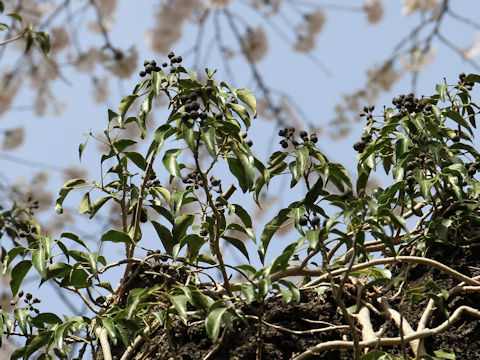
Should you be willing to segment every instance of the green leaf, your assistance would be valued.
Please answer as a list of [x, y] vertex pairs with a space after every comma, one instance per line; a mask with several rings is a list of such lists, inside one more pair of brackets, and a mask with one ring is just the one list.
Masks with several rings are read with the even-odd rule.
[[454, 351], [450, 349], [440, 349], [440, 350], [433, 351], [435, 355], [444, 359], [453, 360], [457, 359], [456, 358]]
[[183, 214], [181, 215], [175, 219], [174, 224], [172, 231], [173, 240], [174, 239], [180, 240], [184, 237], [189, 226], [191, 226], [195, 218], [193, 214]]
[[251, 218], [247, 211], [241, 206], [236, 204], [231, 205], [233, 206], [235, 214], [241, 219], [243, 223], [246, 227], [251, 229], [253, 227]]
[[23, 21], [22, 16], [16, 13], [8, 13], [10, 14], [6, 14], [6, 15], [15, 19], [21, 22]]
[[82, 179], [78, 178], [74, 179], [72, 179], [66, 182], [61, 189], [59, 193], [59, 197], [57, 198], [55, 207], [55, 211], [59, 214], [63, 213], [63, 210], [62, 205], [64, 200], [67, 195], [75, 186], [80, 185], [86, 183], [86, 181]]
[[232, 103], [228, 103], [227, 106], [237, 113], [244, 123], [247, 130], [249, 128], [251, 124], [250, 121], [250, 117], [244, 106], [238, 104]]
[[162, 71], [159, 72], [155, 71], [153, 73], [152, 71], [152, 76], [153, 88], [155, 96], [158, 96], [162, 87], [161, 85], [162, 81], [164, 78], [164, 72]]
[[174, 245], [177, 243], [173, 237], [170, 231], [163, 225], [157, 222], [152, 220], [151, 222], [155, 229], [164, 247], [167, 254], [172, 255]]
[[56, 314], [48, 312], [44, 313], [41, 313], [31, 320], [31, 322], [34, 326], [39, 327], [43, 327], [45, 323], [48, 324], [61, 324], [63, 321]]
[[228, 158], [227, 160], [229, 167], [230, 172], [236, 177], [238, 181], [240, 186], [244, 192], [246, 192], [248, 188], [247, 180], [241, 163], [237, 158]]
[[472, 136], [474, 135], [473, 132], [473, 131], [467, 121], [456, 111], [452, 110], [449, 110], [445, 112], [445, 116], [446, 116], [465, 128], [469, 131]]
[[23, 354], [24, 359], [29, 359], [32, 354], [50, 342], [53, 334], [53, 331], [43, 330], [45, 331], [38, 331], [34, 337], [29, 343], [26, 347], [26, 349], [24, 355]]
[[107, 331], [108, 334], [114, 345], [118, 344], [117, 343], [116, 329], [114, 323], [112, 319], [107, 317], [102, 317], [101, 320], [101, 322], [104, 327]]
[[291, 211], [291, 208], [286, 208], [281, 210], [280, 210], [278, 214], [268, 223], [266, 225], [262, 233], [261, 238], [261, 243], [258, 251], [261, 259], [262, 263], [264, 262], [265, 255], [271, 239], [275, 233], [284, 223], [287, 219]]
[[202, 128], [201, 135], [201, 139], [202, 139], [209, 154], [214, 158], [216, 157], [216, 153], [215, 134], [215, 128], [212, 126], [205, 131]]
[[279, 280], [278, 282], [281, 284], [289, 288], [289, 289], [293, 295], [294, 298], [297, 303], [300, 303], [300, 292], [296, 286], [295, 285], [295, 284], [290, 281], [283, 279]]
[[71, 272], [72, 266], [68, 264], [60, 262], [56, 262], [48, 266], [47, 271], [47, 278], [62, 278], [66, 276]]
[[148, 151], [148, 155], [149, 154], [153, 151], [155, 155], [156, 154], [162, 149], [165, 139], [166, 139], [174, 133], [177, 131], [169, 125], [165, 124], [156, 129], [156, 130], [154, 134], [154, 140], [151, 145]]
[[391, 359], [390, 355], [388, 358], [385, 356], [389, 356], [385, 352], [377, 350], [373, 350], [375, 351], [371, 351], [364, 355], [360, 357], [360, 360], [386, 360]]
[[120, 103], [118, 108], [119, 110], [119, 114], [118, 121], [120, 126], [123, 126], [123, 120], [130, 107], [133, 103], [139, 96], [140, 95], [134, 94], [130, 95], [129, 95], [122, 99]]
[[166, 169], [169, 171], [172, 176], [181, 177], [180, 168], [178, 163], [177, 162], [177, 158], [181, 153], [184, 149], [169, 149], [171, 150], [167, 150], [163, 158], [163, 163]]
[[315, 183], [310, 189], [305, 196], [303, 203], [308, 206], [311, 206], [315, 203], [319, 196], [324, 196], [328, 194], [323, 188], [323, 181], [321, 177], [319, 177]]
[[306, 233], [306, 237], [309, 243], [311, 248], [313, 249], [317, 248], [316, 247], [319, 239], [320, 229], [318, 228], [314, 230], [307, 230]]
[[126, 318], [131, 320], [132, 315], [136, 312], [140, 310], [139, 304], [142, 299], [143, 296], [147, 293], [149, 289], [147, 288], [135, 288], [131, 290], [130, 290], [129, 294], [127, 298], [127, 305], [126, 303], [127, 314]]
[[127, 148], [137, 143], [136, 141], [129, 139], [119, 139], [114, 142], [113, 145], [118, 152], [120, 153], [124, 151]]
[[29, 260], [22, 260], [14, 266], [11, 272], [10, 286], [11, 288], [13, 298], [15, 295], [16, 297], [16, 295], [23, 280], [30, 269], [33, 263]]
[[296, 170], [297, 174], [296, 181], [298, 181], [301, 176], [303, 176], [305, 170], [306, 164], [306, 160], [309, 154], [309, 151], [307, 147], [303, 147], [302, 149], [294, 151], [296, 152]]
[[247, 259], [250, 262], [248, 251], [243, 241], [240, 241], [242, 240], [227, 236], [222, 236], [222, 238], [239, 250]]
[[138, 167], [142, 170], [145, 171], [147, 167], [147, 162], [143, 156], [137, 152], [126, 152], [125, 154], [127, 157], [129, 159]]
[[174, 307], [182, 321], [186, 324], [187, 322], [187, 317], [186, 313], [187, 309], [187, 303], [188, 297], [185, 295], [177, 295], [175, 296], [171, 296], [170, 299]]
[[445, 100], [445, 90], [447, 89], [447, 85], [443, 84], [437, 84], [436, 86], [436, 90], [440, 97], [440, 99], [443, 103]]
[[181, 124], [183, 134], [183, 138], [194, 155], [197, 153], [196, 145], [195, 140], [195, 134], [194, 129], [193, 127], [189, 127], [185, 122], [182, 122], [182, 126]]
[[210, 311], [205, 321], [205, 326], [207, 333], [211, 340], [215, 343], [218, 338], [220, 330], [221, 322], [223, 315], [227, 309], [226, 307], [217, 307]]
[[134, 243], [130, 236], [127, 234], [123, 232], [115, 230], [109, 230], [109, 231], [102, 235], [101, 241], [104, 242], [104, 241], [108, 241], [116, 243], [120, 243], [121, 242], [134, 245]]
[[[243, 175], [241, 179], [234, 173], [239, 181], [240, 186], [244, 192], [251, 190], [254, 184], [255, 178], [255, 173], [254, 158], [251, 153], [249, 149], [247, 150], [243, 145], [233, 141], [232, 145], [232, 149], [237, 158], [240, 162], [243, 171]], [[230, 167], [230, 160], [229, 165]]]
[[91, 205], [90, 198], [90, 194], [88, 191], [82, 198], [80, 203], [78, 211], [80, 215], [87, 213], [90, 213]]
[[237, 88], [236, 91], [238, 98], [243, 102], [254, 112], [254, 113], [256, 117], [256, 100], [254, 96], [250, 90], [243, 88]]
[[65, 232], [60, 235], [61, 238], [67, 238], [72, 240], [76, 242], [88, 250], [88, 246], [86, 244], [78, 235], [68, 232]]
[[97, 200], [92, 204], [91, 205], [91, 210], [90, 217], [88, 218], [92, 219], [99, 210], [105, 203], [111, 199], [112, 199], [112, 196], [106, 196]]
[[45, 252], [45, 249], [43, 247], [36, 249], [32, 254], [32, 263], [42, 277], [43, 280], [47, 279], [47, 267], [46, 269], [47, 260]]
[[465, 82], [473, 82], [480, 83], [480, 75], [476, 74], [468, 74], [465, 80]]
[[18, 308], [14, 310], [14, 317], [17, 321], [23, 333], [23, 334], [27, 334], [27, 321], [28, 323], [30, 317], [30, 313], [28, 309], [24, 308]]

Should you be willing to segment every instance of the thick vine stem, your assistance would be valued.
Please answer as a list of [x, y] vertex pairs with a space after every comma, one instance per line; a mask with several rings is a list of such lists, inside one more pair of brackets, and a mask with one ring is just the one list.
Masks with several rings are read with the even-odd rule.
[[[370, 312], [368, 308], [364, 306], [360, 310], [357, 314], [352, 314], [352, 317], [356, 318], [362, 329], [362, 340], [365, 341], [370, 341], [376, 339], [376, 335], [373, 329], [372, 322], [371, 324]], [[365, 353], [369, 350], [366, 347], [364, 351]]]
[[[352, 266], [351, 271], [356, 271], [368, 268], [373, 266], [400, 263], [408, 263], [421, 264], [433, 267], [460, 281], [464, 282], [469, 285], [480, 286], [480, 281], [475, 280], [433, 259], [426, 258], [415, 256], [398, 256], [396, 257], [382, 258], [373, 260]], [[328, 279], [328, 275], [322, 273], [324, 271], [303, 269], [306, 276], [315, 276], [314, 273], [319, 277], [307, 283], [303, 288], [305, 289], [314, 287], [319, 283]], [[340, 268], [342, 269], [337, 269], [331, 272], [332, 276], [341, 275], [347, 271], [347, 268]], [[295, 270], [299, 271], [298, 267], [294, 267], [287, 269], [285, 273], [293, 275], [304, 275], [304, 274], [296, 274]], [[281, 271], [271, 276], [272, 282], [284, 277]]]
[[112, 360], [112, 356], [110, 346], [108, 339], [108, 335], [106, 329], [102, 327], [103, 328], [101, 328], [96, 327], [95, 331], [99, 339], [102, 350], [102, 352], [104, 360]]
[[[423, 339], [436, 334], [441, 333], [446, 330], [461, 318], [463, 313], [467, 313], [475, 317], [480, 319], [480, 311], [471, 307], [463, 305], [456, 309], [449, 319], [448, 319], [438, 326], [432, 329], [425, 329], [420, 332], [416, 331], [405, 337], [383, 338], [366, 341], [362, 341], [357, 345], [362, 349], [367, 347], [378, 346], [394, 346], [401, 345], [402, 341], [410, 341], [418, 339]], [[351, 341], [335, 340], [318, 344], [310, 348], [304, 352], [292, 358], [292, 360], [305, 360], [317, 355], [324, 351], [335, 349], [354, 349], [355, 344]]]
[[144, 335], [138, 335], [125, 351], [120, 359], [121, 360], [128, 360], [132, 358], [138, 348], [142, 345], [146, 338], [150, 335], [159, 327], [160, 323], [157, 319], [152, 325], [144, 329], [143, 334]]
[[[208, 180], [206, 174], [201, 170], [199, 161], [198, 156], [194, 156], [197, 170], [201, 175], [203, 184], [203, 188], [205, 192], [207, 198], [207, 202], [213, 211], [215, 219], [215, 233], [213, 241], [213, 246], [219, 263], [219, 267], [224, 281], [224, 286], [226, 291], [229, 296], [233, 298], [233, 294], [229, 280], [220, 246], [221, 216], [216, 206], [215, 205], [208, 187]], [[197, 141], [197, 150], [199, 145]]]
[[[379, 302], [384, 312], [388, 318], [393, 320], [403, 335], [402, 337], [405, 337], [414, 333], [415, 332], [406, 319], [402, 317], [400, 313], [392, 308], [386, 299], [382, 297], [378, 299]], [[420, 342], [419, 338], [409, 342], [411, 348], [415, 356], [422, 355], [426, 354], [425, 348], [423, 346], [419, 346]]]

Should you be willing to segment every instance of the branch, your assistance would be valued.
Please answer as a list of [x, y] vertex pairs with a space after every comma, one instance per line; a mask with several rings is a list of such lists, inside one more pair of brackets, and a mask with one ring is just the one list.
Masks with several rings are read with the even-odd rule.
[[[370, 312], [368, 308], [364, 306], [365, 307], [362, 307], [358, 314], [352, 314], [352, 317], [356, 318], [362, 328], [362, 340], [365, 341], [370, 341], [376, 339], [376, 335], [373, 329], [373, 328], [370, 317]], [[366, 353], [368, 349], [365, 349], [365, 353]]]
[[[365, 263], [354, 265], [351, 270], [352, 272], [368, 268], [373, 266], [400, 263], [408, 263], [421, 264], [433, 267], [460, 281], [465, 282], [465, 284], [471, 285], [480, 286], [480, 282], [469, 277], [435, 260], [416, 256], [398, 256], [394, 257], [376, 259]], [[324, 274], [305, 285], [304, 289], [313, 287], [320, 282], [324, 281], [328, 278], [328, 274]], [[308, 274], [308, 276], [313, 276], [322, 274], [322, 270], [311, 270], [305, 269], [304, 272]], [[289, 276], [300, 276], [304, 275], [303, 273], [299, 274], [295, 274], [296, 267], [287, 269], [285, 273]], [[341, 268], [331, 272], [332, 276], [341, 275], [349, 269], [345, 268]], [[280, 271], [271, 276], [271, 280], [275, 281], [284, 277]]]
[[104, 360], [112, 360], [112, 358], [110, 346], [108, 339], [108, 335], [106, 329], [102, 327], [101, 329], [97, 327], [95, 331], [100, 341], [100, 343]]
[[[378, 300], [388, 319], [392, 319], [399, 328], [402, 333], [402, 337], [404, 338], [409, 335], [413, 334], [415, 332], [406, 319], [401, 317], [403, 316], [400, 313], [393, 309], [385, 298], [380, 298]], [[420, 340], [417, 339], [410, 341], [410, 347], [416, 357], [419, 351], [421, 355], [426, 354], [423, 344], [420, 347]]]
[[[318, 328], [309, 330], [294, 330], [283, 327], [278, 325], [272, 324], [262, 319], [263, 324], [279, 331], [297, 335], [303, 335], [308, 334], [308, 335], [330, 331], [337, 330], [342, 330], [349, 329], [349, 325], [334, 325], [322, 328]], [[259, 317], [252, 315], [246, 315], [245, 318], [250, 319], [257, 320], [258, 322]]]
[[[480, 319], [480, 311], [471, 307], [463, 305], [456, 309], [452, 316], [440, 325], [432, 329], [426, 329], [421, 332], [416, 331], [402, 339], [401, 337], [387, 338], [383, 338], [378, 340], [362, 341], [357, 345], [361, 348], [371, 347], [374, 345], [378, 344], [378, 346], [392, 346], [401, 345], [402, 341], [410, 341], [418, 339], [423, 339], [442, 332], [446, 330], [457, 321], [460, 319], [461, 315], [465, 312]], [[320, 352], [332, 349], [354, 349], [354, 343], [350, 341], [335, 340], [315, 345], [299, 355], [294, 357], [293, 360], [305, 360], [319, 354]]]

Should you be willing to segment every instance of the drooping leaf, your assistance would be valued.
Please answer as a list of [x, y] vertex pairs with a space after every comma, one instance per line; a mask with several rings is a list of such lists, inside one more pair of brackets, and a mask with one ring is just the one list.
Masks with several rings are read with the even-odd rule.
[[177, 161], [177, 157], [180, 155], [183, 150], [184, 149], [169, 149], [171, 150], [167, 150], [163, 158], [163, 163], [165, 167], [170, 173], [173, 176], [181, 177], [180, 169], [179, 165]]
[[45, 249], [42, 247], [34, 250], [32, 254], [32, 263], [41, 276], [44, 281], [47, 277], [47, 267], [46, 269], [47, 261], [46, 255], [45, 253]]
[[138, 167], [142, 170], [145, 171], [147, 167], [147, 162], [143, 156], [137, 152], [126, 152], [125, 155]]
[[102, 235], [101, 240], [102, 242], [107, 241], [117, 243], [123, 242], [124, 243], [130, 244], [134, 244], [133, 240], [131, 238], [128, 234], [125, 233], [117, 230], [109, 230], [109, 231]]
[[247, 259], [249, 261], [250, 261], [249, 254], [244, 242], [242, 240], [228, 236], [222, 236], [222, 238], [239, 250]]
[[12, 296], [16, 296], [16, 295], [23, 280], [30, 269], [33, 263], [29, 260], [22, 260], [14, 266], [11, 272], [10, 286], [12, 292]]
[[86, 181], [80, 178], [76, 178], [68, 181], [64, 184], [59, 193], [59, 196], [56, 201], [55, 207], [55, 211], [59, 214], [63, 213], [63, 210], [62, 205], [65, 198], [70, 191], [76, 186], [86, 183]]
[[24, 359], [29, 359], [31, 355], [41, 348], [49, 343], [52, 339], [53, 331], [45, 330], [44, 331], [40, 331], [36, 333], [33, 339], [29, 342], [23, 355]]
[[207, 317], [205, 321], [205, 326], [207, 333], [211, 340], [215, 343], [218, 338], [219, 334], [223, 315], [227, 309], [226, 307], [216, 307], [208, 313]]
[[280, 210], [278, 214], [268, 223], [266, 225], [262, 233], [261, 238], [261, 243], [259, 249], [259, 253], [262, 263], [264, 262], [265, 255], [269, 245], [271, 239], [277, 230], [284, 224], [288, 217], [291, 211], [291, 208], [287, 208]]
[[212, 126], [205, 131], [202, 130], [201, 135], [201, 139], [202, 139], [209, 154], [214, 158], [216, 157], [216, 153], [215, 134], [215, 128]]
[[237, 88], [236, 91], [238, 98], [243, 102], [254, 112], [254, 113], [256, 117], [256, 100], [254, 96], [250, 90], [243, 88]]
[[170, 231], [163, 225], [157, 222], [152, 220], [151, 222], [155, 229], [164, 247], [167, 254], [172, 255], [174, 244], [175, 246], [176, 242], [173, 237]]
[[88, 191], [82, 198], [80, 203], [78, 211], [80, 215], [87, 213], [89, 213], [91, 208], [90, 198], [90, 194]]
[[123, 120], [130, 107], [133, 103], [138, 97], [140, 95], [134, 94], [130, 95], [129, 95], [122, 99], [120, 103], [118, 108], [119, 110], [119, 114], [118, 121], [120, 126], [123, 126]]
[[92, 219], [99, 210], [105, 203], [111, 199], [112, 199], [112, 196], [109, 195], [96, 200], [92, 205], [91, 203], [91, 208], [90, 217], [88, 218]]

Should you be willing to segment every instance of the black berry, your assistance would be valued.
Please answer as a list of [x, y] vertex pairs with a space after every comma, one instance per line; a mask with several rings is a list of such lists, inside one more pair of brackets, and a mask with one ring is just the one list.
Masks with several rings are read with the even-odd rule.
[[308, 220], [306, 216], [302, 216], [299, 218], [299, 222], [300, 226], [306, 226], [308, 222]]

